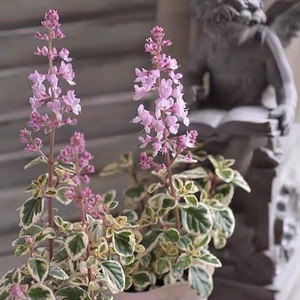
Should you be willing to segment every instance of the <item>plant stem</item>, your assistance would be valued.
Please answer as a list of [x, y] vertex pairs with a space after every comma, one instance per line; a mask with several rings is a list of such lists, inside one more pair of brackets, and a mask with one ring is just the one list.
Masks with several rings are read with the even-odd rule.
[[[167, 171], [168, 180], [167, 185], [168, 183], [171, 194], [172, 197], [176, 198], [176, 195], [172, 180], [172, 174], [170, 158], [169, 154], [169, 150], [167, 150], [167, 151], [165, 154], [165, 159]], [[174, 209], [175, 228], [179, 231], [181, 230], [180, 221], [179, 209], [177, 205], [176, 205]]]
[[[87, 234], [87, 228], [86, 217], [85, 212], [83, 206], [83, 202], [81, 190], [81, 184], [80, 181], [77, 187], [78, 198], [79, 204], [80, 216], [83, 228], [86, 232]], [[76, 155], [75, 163], [76, 171], [76, 175], [79, 179], [80, 177], [80, 170], [78, 164], [78, 155]], [[89, 284], [92, 280], [93, 282], [93, 277], [92, 268], [88, 268], [87, 270], [88, 280]], [[86, 259], [88, 259], [90, 255], [90, 244], [88, 239], [88, 244], [86, 248]], [[93, 291], [90, 291], [89, 294], [90, 298], [94, 300], [95, 296]]]
[[[49, 165], [48, 172], [48, 186], [49, 188], [53, 187], [53, 174], [54, 168], [53, 169], [54, 161], [53, 163], [54, 152], [55, 134], [55, 130], [54, 126], [51, 130], [50, 135], [49, 148], [48, 167]], [[53, 215], [53, 199], [50, 197], [48, 197], [48, 225], [50, 228], [54, 228]], [[53, 239], [49, 239], [48, 245], [49, 249], [49, 260], [51, 260], [53, 256], [54, 248], [54, 241]], [[49, 36], [48, 45], [49, 52], [51, 51], [52, 53], [52, 46], [51, 31], [49, 28], [48, 33], [48, 38]], [[49, 71], [50, 75], [52, 73], [53, 63], [50, 57], [49, 60]], [[52, 88], [50, 88], [51, 94], [51, 100], [54, 101], [54, 94]], [[51, 118], [51, 119], [52, 124], [55, 120], [55, 115], [52, 111]]]

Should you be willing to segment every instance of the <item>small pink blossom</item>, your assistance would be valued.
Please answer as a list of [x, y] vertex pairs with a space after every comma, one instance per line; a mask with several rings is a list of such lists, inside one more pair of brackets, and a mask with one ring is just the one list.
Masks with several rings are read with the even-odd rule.
[[34, 97], [30, 97], [29, 101], [31, 105], [32, 110], [35, 111], [42, 106], [43, 102], [43, 100], [38, 99]]
[[47, 103], [47, 107], [52, 110], [52, 112], [56, 115], [56, 119], [57, 121], [61, 121], [62, 119], [62, 115], [60, 110], [61, 108], [61, 104], [59, 100], [58, 99], [54, 99], [53, 101]]
[[24, 296], [23, 290], [22, 289], [20, 285], [21, 284], [14, 283], [10, 288], [9, 290], [10, 296], [14, 298], [15, 299], [19, 299]]
[[152, 115], [146, 110], [145, 109], [143, 104], [140, 104], [138, 108], [138, 116], [131, 121], [134, 123], [141, 123], [144, 127], [146, 133], [150, 133], [151, 126], [153, 119]]
[[63, 96], [62, 97], [63, 102], [70, 108], [75, 115], [78, 115], [81, 111], [81, 107], [79, 103], [80, 101], [80, 99], [76, 98], [76, 96], [74, 90], [69, 90], [67, 93], [67, 95]]
[[170, 133], [175, 134], [177, 134], [179, 126], [180, 125], [176, 122], [178, 121], [176, 117], [171, 115], [166, 117], [166, 123], [169, 129]]
[[140, 165], [141, 169], [149, 169], [151, 165], [151, 158], [149, 158], [145, 152], [141, 152], [143, 153], [140, 153]]
[[167, 99], [171, 96], [173, 91], [172, 86], [172, 80], [169, 79], [169, 80], [162, 79], [161, 83], [158, 89], [159, 95], [159, 97], [163, 99]]
[[34, 85], [38, 85], [42, 84], [45, 79], [46, 79], [46, 75], [42, 74], [37, 71], [34, 71], [36, 72], [30, 74], [28, 78], [32, 81]]
[[75, 85], [75, 82], [73, 80], [75, 76], [75, 72], [74, 74], [72, 66], [70, 63], [66, 64], [65, 63], [64, 61], [61, 61], [61, 64], [58, 70], [59, 74], [71, 85]]
[[134, 85], [135, 93], [134, 97], [133, 95], [133, 100], [137, 101], [138, 100], [139, 100], [145, 96], [149, 91], [150, 90], [146, 90], [148, 89], [142, 86], [142, 87], [137, 86], [139, 85]]
[[42, 26], [46, 28], [51, 29], [58, 28], [60, 25], [59, 20], [59, 16], [56, 10], [50, 9], [47, 13], [46, 11], [44, 18], [45, 20], [41, 22]]
[[70, 54], [69, 50], [65, 48], [62, 48], [60, 52], [59, 50], [58, 56], [60, 57], [67, 62], [73, 61], [72, 60], [72, 58], [69, 58], [69, 54]]
[[147, 135], [146, 134], [146, 138], [145, 138], [141, 136], [138, 137], [138, 138], [141, 143], [139, 146], [141, 148], [145, 148], [148, 144], [148, 143], [152, 141], [153, 139], [151, 136]]

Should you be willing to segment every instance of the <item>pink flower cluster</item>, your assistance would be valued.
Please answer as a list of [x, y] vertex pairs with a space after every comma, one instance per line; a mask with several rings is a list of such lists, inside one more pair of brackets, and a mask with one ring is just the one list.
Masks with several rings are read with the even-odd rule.
[[139, 123], [143, 126], [146, 135], [138, 137], [141, 143], [140, 147], [144, 148], [151, 142], [153, 151], [151, 158], [146, 153], [142, 153], [140, 157], [140, 162], [141, 168], [145, 169], [150, 168], [154, 157], [159, 153], [165, 153], [171, 150], [175, 156], [185, 149], [194, 147], [196, 141], [197, 133], [194, 129], [184, 135], [176, 136], [179, 130], [180, 122], [189, 127], [188, 111], [186, 103], [183, 99], [183, 87], [179, 81], [182, 77], [182, 74], [174, 72], [178, 69], [177, 61], [162, 52], [164, 46], [171, 46], [170, 40], [164, 40], [164, 33], [162, 28], [157, 26], [152, 29], [150, 37], [146, 40], [145, 51], [150, 53], [152, 57], [151, 61], [156, 68], [152, 70], [138, 69], [135, 70], [136, 76], [134, 88], [135, 90], [134, 100], [140, 100], [152, 91], [156, 91], [158, 95], [155, 101], [155, 111], [148, 111], [143, 104], [140, 104], [137, 110], [138, 115], [131, 121], [134, 123]]
[[[54, 128], [60, 127], [66, 124], [75, 125], [78, 120], [70, 117], [70, 113], [77, 115], [81, 112], [80, 99], [76, 98], [75, 91], [70, 89], [66, 94], [62, 94], [62, 89], [58, 86], [59, 78], [65, 80], [71, 85], [75, 85], [74, 79], [75, 75], [70, 61], [72, 60], [69, 56], [69, 51], [65, 48], [58, 50], [52, 46], [53, 39], [62, 39], [64, 36], [60, 29], [59, 17], [57, 11], [53, 10], [49, 10], [45, 15], [45, 19], [42, 23], [42, 26], [47, 29], [46, 33], [37, 32], [35, 36], [39, 39], [48, 41], [48, 45], [41, 48], [38, 47], [34, 55], [46, 56], [49, 62], [49, 68], [47, 73], [41, 73], [36, 71], [28, 76], [32, 83], [31, 89], [33, 94], [29, 100], [32, 110], [28, 124], [34, 131], [38, 131], [43, 128], [46, 134]], [[56, 66], [53, 61], [59, 57], [62, 61]], [[64, 113], [69, 114], [64, 118]], [[47, 108], [43, 108], [45, 105]]]
[[77, 186], [72, 186], [65, 192], [65, 196], [69, 199], [77, 203], [78, 206], [81, 201], [84, 211], [89, 214], [95, 218], [100, 218], [103, 208], [102, 197], [98, 194], [93, 194], [90, 188], [86, 187], [83, 190], [81, 187], [81, 182], [87, 183], [91, 180], [87, 174], [94, 172], [94, 167], [90, 163], [92, 156], [85, 148], [85, 143], [84, 134], [77, 132], [75, 132], [70, 141], [70, 144], [60, 151], [60, 158], [63, 163], [74, 163], [76, 171], [72, 176], [69, 176], [75, 184]]
[[76, 167], [76, 174], [72, 178], [75, 184], [79, 184], [81, 180], [87, 184], [90, 180], [88, 174], [94, 172], [94, 167], [90, 164], [90, 160], [94, 157], [85, 149], [85, 141], [83, 133], [75, 132], [70, 140], [70, 145], [67, 146], [60, 151], [60, 158], [63, 163], [74, 163]]

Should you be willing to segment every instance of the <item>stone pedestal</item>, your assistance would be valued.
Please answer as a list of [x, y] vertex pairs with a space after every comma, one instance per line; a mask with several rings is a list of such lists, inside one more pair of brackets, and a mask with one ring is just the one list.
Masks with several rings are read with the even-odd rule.
[[299, 200], [300, 184], [300, 172], [297, 167], [298, 155], [300, 148], [300, 125], [294, 125], [290, 135], [283, 137], [276, 134], [264, 137], [258, 136], [233, 136], [225, 140], [222, 144], [213, 142], [214, 137], [204, 138], [210, 152], [223, 155], [227, 158], [232, 158], [236, 160], [235, 167], [242, 172], [252, 191], [248, 194], [241, 190], [236, 190], [232, 205], [236, 218], [236, 229], [227, 246], [215, 254], [222, 259], [223, 267], [217, 270], [215, 274], [215, 289], [209, 300], [254, 300], [261, 299], [284, 300], [299, 299], [293, 297], [298, 285], [297, 281], [300, 274], [300, 238], [299, 234], [300, 204]]

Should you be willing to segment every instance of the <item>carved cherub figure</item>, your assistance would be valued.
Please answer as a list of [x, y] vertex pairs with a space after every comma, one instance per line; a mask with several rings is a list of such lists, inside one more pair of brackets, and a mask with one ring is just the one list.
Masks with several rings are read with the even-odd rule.
[[[300, 27], [300, 1], [276, 1], [266, 14], [262, 11], [262, 0], [191, 0], [192, 11], [201, 23], [199, 42], [190, 61], [188, 72], [189, 85], [192, 89], [193, 100], [200, 104], [208, 106], [230, 108], [245, 105], [260, 105], [265, 97], [275, 98], [277, 105], [270, 113], [270, 118], [278, 118], [282, 134], [287, 134], [292, 123], [296, 107], [297, 95], [290, 68], [285, 56], [283, 48], [288, 45], [291, 39]], [[207, 72], [209, 76], [209, 85], [208, 92], [204, 90], [203, 78]]]

